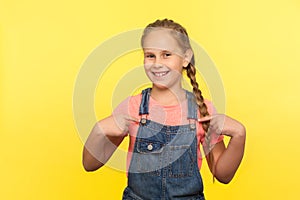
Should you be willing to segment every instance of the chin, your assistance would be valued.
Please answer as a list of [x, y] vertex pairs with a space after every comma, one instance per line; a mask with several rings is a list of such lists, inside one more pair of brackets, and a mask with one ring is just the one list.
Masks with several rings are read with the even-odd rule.
[[167, 89], [170, 87], [164, 84], [152, 82], [154, 88], [155, 87], [159, 89]]

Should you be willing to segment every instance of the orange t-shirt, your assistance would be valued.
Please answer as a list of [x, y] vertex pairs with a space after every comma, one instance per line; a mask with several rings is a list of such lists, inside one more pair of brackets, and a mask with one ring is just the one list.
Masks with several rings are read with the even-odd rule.
[[[150, 96], [149, 103], [149, 114], [147, 117], [148, 119], [164, 125], [175, 126], [189, 124], [190, 122], [188, 118], [188, 110], [187, 99], [180, 103], [181, 104], [167, 106], [161, 105]], [[139, 95], [129, 97], [118, 105], [118, 107], [114, 110], [113, 115], [123, 114], [128, 115], [135, 118], [140, 119], [139, 111], [142, 95], [138, 94]], [[131, 159], [137, 132], [138, 132], [139, 124], [134, 122], [130, 122], [128, 129], [128, 134], [130, 138], [127, 157], [127, 171], [130, 164]], [[198, 148], [201, 144], [203, 145], [205, 137], [204, 135], [205, 133], [202, 127], [202, 123], [196, 123], [197, 131], [197, 140]], [[211, 144], [215, 144], [223, 140], [223, 135], [217, 135], [216, 133], [212, 133], [211, 140]], [[204, 100], [205, 104], [207, 105], [208, 111], [210, 115], [216, 114], [216, 109], [210, 101]], [[203, 157], [199, 147], [197, 153], [198, 158], [198, 162], [199, 170], [201, 167]], [[198, 111], [198, 116], [200, 116], [199, 109]]]

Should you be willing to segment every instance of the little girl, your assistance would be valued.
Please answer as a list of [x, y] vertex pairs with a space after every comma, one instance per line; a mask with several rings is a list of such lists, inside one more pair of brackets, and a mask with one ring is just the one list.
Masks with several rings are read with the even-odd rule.
[[[245, 128], [241, 123], [223, 114], [217, 114], [211, 102], [204, 99], [195, 78], [196, 71], [193, 53], [186, 30], [180, 25], [171, 20], [165, 19], [156, 21], [147, 26], [144, 31], [141, 42], [144, 53], [144, 66], [146, 74], [152, 83], [152, 88], [144, 89], [141, 94], [130, 97], [121, 103], [114, 111], [112, 115], [96, 123], [87, 140], [83, 152], [83, 166], [88, 171], [94, 171], [104, 165], [125, 137], [129, 134], [130, 140], [127, 161], [127, 168], [128, 184], [123, 193], [123, 199], [145, 200], [150, 199], [204, 199], [202, 178], [199, 171], [202, 163], [202, 156], [198, 145], [202, 144], [210, 170], [215, 178], [222, 183], [230, 183], [243, 157], [245, 140]], [[181, 84], [183, 70], [187, 73], [193, 88], [193, 93], [183, 89]], [[226, 149], [223, 141], [224, 135], [230, 137], [230, 141]]]

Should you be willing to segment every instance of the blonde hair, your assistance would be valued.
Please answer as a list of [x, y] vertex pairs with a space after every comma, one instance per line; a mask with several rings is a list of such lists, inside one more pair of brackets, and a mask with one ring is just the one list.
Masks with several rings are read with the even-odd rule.
[[[145, 27], [141, 40], [142, 47], [145, 38], [152, 30], [153, 32], [153, 28], [163, 28], [170, 29], [171, 33], [174, 37], [178, 43], [181, 48], [185, 51], [189, 49], [192, 50], [186, 29], [184, 27], [170, 19], [165, 19], [161, 20], [157, 20], [154, 22], [149, 24]], [[200, 114], [200, 117], [204, 117], [210, 114], [208, 112], [207, 106], [204, 102], [204, 99], [202, 95], [202, 91], [199, 88], [199, 86], [196, 80], [196, 72], [194, 56], [192, 56], [192, 58], [190, 62], [186, 68], [187, 75], [193, 88], [193, 93], [195, 97], [197, 105], [198, 105]], [[210, 141], [211, 143], [211, 136], [209, 131], [208, 130], [210, 121], [205, 121], [207, 122], [202, 122], [202, 126], [205, 132], [205, 148], [207, 152], [210, 152], [211, 148]], [[211, 153], [209, 153], [209, 157], [208, 158], [212, 166], [212, 172], [214, 176], [214, 174], [213, 157]]]

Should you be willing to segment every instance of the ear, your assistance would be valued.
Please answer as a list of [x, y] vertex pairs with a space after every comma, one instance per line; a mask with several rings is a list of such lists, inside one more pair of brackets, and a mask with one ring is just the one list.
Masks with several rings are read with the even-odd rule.
[[193, 55], [193, 51], [191, 49], [187, 49], [184, 55], [184, 59], [183, 66], [185, 69], [191, 61]]

